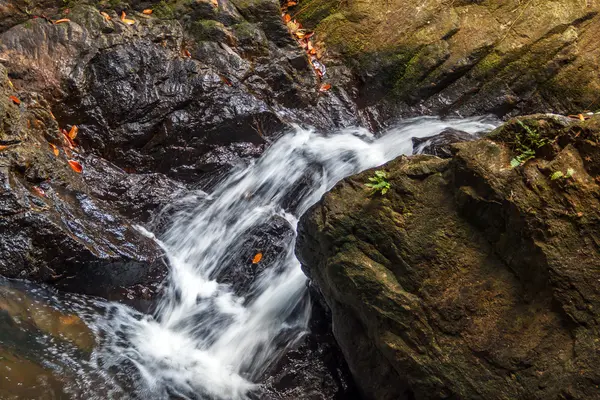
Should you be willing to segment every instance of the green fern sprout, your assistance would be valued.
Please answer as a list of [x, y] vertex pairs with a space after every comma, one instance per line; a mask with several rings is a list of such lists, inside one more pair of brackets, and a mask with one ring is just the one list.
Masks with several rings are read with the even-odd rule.
[[375, 171], [375, 176], [369, 178], [370, 183], [366, 183], [365, 186], [370, 189], [370, 194], [372, 195], [378, 193], [381, 195], [385, 195], [387, 193], [391, 186], [387, 179], [387, 173], [382, 170]]

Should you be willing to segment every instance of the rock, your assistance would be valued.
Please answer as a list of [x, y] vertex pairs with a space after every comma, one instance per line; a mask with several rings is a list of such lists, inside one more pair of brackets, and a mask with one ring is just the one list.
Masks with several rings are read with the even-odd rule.
[[[51, 104], [60, 125], [78, 124], [81, 146], [87, 151], [115, 164], [126, 171], [146, 174], [161, 173], [180, 181], [193, 182], [209, 180], [210, 176], [256, 156], [292, 122], [305, 122], [323, 128], [356, 124], [359, 118], [350, 102], [337, 100], [346, 96], [345, 92], [323, 96], [318, 91], [319, 83], [303, 52], [291, 38], [279, 14], [279, 2], [260, 1], [238, 4], [239, 13], [234, 5], [225, 0], [219, 3], [219, 13], [207, 2], [171, 6], [161, 3], [150, 17], [127, 10], [136, 23], [130, 26], [123, 25], [114, 10], [106, 10], [113, 18], [108, 22], [94, 6], [76, 4], [68, 15], [71, 22], [53, 25], [41, 17], [13, 27], [0, 35], [0, 57], [17, 89], [40, 92]], [[324, 108], [332, 106], [344, 114], [344, 118], [330, 118]]]
[[600, 63], [600, 50], [594, 42], [600, 33], [600, 4], [593, 2], [582, 3], [572, 0], [556, 0], [537, 5], [514, 0], [501, 3], [464, 1], [449, 3], [439, 0], [424, 3], [416, 0], [395, 0], [382, 4], [374, 1], [352, 2], [304, 0], [291, 11], [307, 28], [316, 30], [315, 41], [326, 51], [325, 64], [349, 64], [359, 85], [348, 83], [358, 89], [356, 101], [360, 108], [376, 108], [380, 114], [392, 118], [398, 115], [416, 115], [426, 113], [468, 116], [493, 113], [499, 116], [510, 116], [543, 111], [570, 114], [597, 109], [600, 105], [597, 93], [600, 82], [596, 72]]
[[422, 138], [412, 137], [413, 147], [413, 154], [428, 154], [437, 156], [441, 158], [450, 158], [452, 155], [451, 144], [457, 143], [465, 141], [475, 140], [478, 136], [462, 131], [448, 128], [436, 135]]
[[[599, 151], [600, 117], [581, 122], [556, 116], [538, 115], [508, 122], [483, 139], [455, 144], [453, 158], [445, 159], [423, 155], [399, 158], [379, 168], [387, 170], [391, 189], [385, 196], [368, 197], [362, 187], [374, 171], [367, 171], [340, 182], [300, 220], [297, 247], [299, 259], [331, 310], [334, 335], [360, 388], [368, 398], [381, 399], [518, 399], [597, 399], [599, 353], [595, 350], [600, 337], [598, 326], [600, 299], [597, 283], [600, 257], [597, 234], [600, 223]], [[533, 149], [535, 157], [512, 169], [511, 160], [524, 152], [524, 146]]]
[[10, 85], [4, 68], [0, 66], [0, 113], [3, 117], [0, 139], [0, 273], [4, 276], [52, 283], [59, 288], [85, 293], [103, 295], [117, 288], [146, 282], [151, 276], [164, 273], [164, 265], [161, 260], [162, 252], [154, 241], [142, 235], [104, 200], [94, 196], [82, 177], [69, 166], [68, 160], [75, 159], [87, 169], [86, 155], [70, 149], [44, 99], [32, 93], [14, 91]]

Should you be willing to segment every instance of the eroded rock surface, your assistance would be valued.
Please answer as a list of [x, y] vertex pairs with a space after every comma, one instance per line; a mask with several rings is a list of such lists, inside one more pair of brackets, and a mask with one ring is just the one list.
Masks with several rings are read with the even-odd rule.
[[[364, 186], [373, 170], [343, 180], [306, 214], [300, 223], [297, 251], [305, 269], [331, 309], [334, 333], [354, 376], [368, 398], [381, 399], [598, 399], [599, 334], [598, 329], [600, 255], [598, 243], [600, 187], [598, 182], [600, 153], [600, 117], [577, 123], [562, 117], [538, 115], [521, 120], [512, 120], [483, 139], [454, 145], [454, 157], [446, 160], [426, 155], [399, 158], [381, 167], [388, 173], [391, 190], [384, 196], [369, 196]], [[523, 146], [533, 148], [536, 157], [512, 169], [510, 161], [523, 152]]]
[[[438, 113], [469, 115], [492, 113], [502, 116], [541, 112], [575, 113], [600, 108], [600, 100], [597, 95], [600, 85], [600, 79], [596, 72], [600, 64], [600, 50], [596, 43], [600, 30], [600, 4], [597, 0], [507, 1], [445, 1], [395, 0], [384, 3], [373, 1], [302, 0], [291, 12], [305, 25], [316, 30], [316, 41], [326, 49], [326, 59], [335, 87], [350, 85], [358, 88], [356, 100], [364, 108], [375, 105], [383, 115]], [[353, 74], [336, 74], [336, 70], [351, 67]]]

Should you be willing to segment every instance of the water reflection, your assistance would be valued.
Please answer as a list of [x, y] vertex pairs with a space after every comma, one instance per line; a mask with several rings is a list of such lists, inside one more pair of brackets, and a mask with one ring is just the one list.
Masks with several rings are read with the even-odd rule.
[[84, 320], [85, 316], [95, 314], [99, 311], [101, 303], [95, 299], [61, 293], [44, 286], [0, 277], [0, 398], [4, 400], [21, 399], [89, 399], [97, 397], [88, 391], [93, 388], [93, 393], [116, 394], [120, 391], [111, 387], [112, 392], [100, 388], [114, 386], [107, 384], [108, 378], [96, 371], [92, 356], [96, 341], [95, 336]]

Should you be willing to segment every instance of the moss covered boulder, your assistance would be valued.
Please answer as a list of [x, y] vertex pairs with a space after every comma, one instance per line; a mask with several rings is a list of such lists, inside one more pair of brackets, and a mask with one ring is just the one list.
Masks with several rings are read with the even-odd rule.
[[[597, 0], [505, 1], [494, 0], [472, 1], [440, 1], [394, 0], [383, 2], [368, 0], [302, 0], [292, 12], [305, 25], [316, 30], [316, 40], [327, 52], [325, 62], [329, 64], [352, 64], [356, 80], [360, 82], [357, 98], [362, 105], [381, 105], [381, 100], [394, 111], [408, 114], [426, 111], [467, 114], [490, 112], [500, 115], [550, 111], [565, 113], [600, 108], [600, 79], [597, 73], [600, 62], [600, 48], [596, 45], [600, 32], [600, 4]], [[331, 75], [331, 79], [347, 85], [349, 80]]]
[[[379, 168], [386, 171], [391, 188], [387, 195], [369, 195], [364, 186], [373, 170], [348, 178], [337, 185], [300, 220], [297, 253], [315, 288], [320, 292], [331, 311], [335, 335], [354, 376], [369, 399], [599, 399], [600, 364], [600, 235], [600, 117], [579, 123], [559, 116], [538, 115], [508, 122], [483, 139], [454, 145], [454, 156], [448, 160], [426, 155], [399, 158]], [[520, 157], [529, 148], [532, 157]]]

